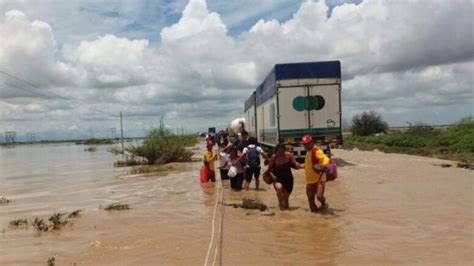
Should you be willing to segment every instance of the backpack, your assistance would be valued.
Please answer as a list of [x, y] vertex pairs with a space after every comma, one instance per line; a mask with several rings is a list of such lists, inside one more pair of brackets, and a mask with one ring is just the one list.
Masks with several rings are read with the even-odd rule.
[[256, 168], [260, 167], [260, 158], [259, 153], [256, 146], [252, 148], [251, 147], [247, 147], [246, 158], [248, 167]]
[[[337, 177], [337, 166], [335, 162], [335, 161], [330, 158], [329, 157], [329, 162], [327, 165], [325, 170], [326, 174], [327, 181], [334, 181]], [[318, 163], [317, 158], [315, 158], [314, 154], [317, 150], [318, 149], [316, 146], [311, 149], [311, 160], [313, 165]]]

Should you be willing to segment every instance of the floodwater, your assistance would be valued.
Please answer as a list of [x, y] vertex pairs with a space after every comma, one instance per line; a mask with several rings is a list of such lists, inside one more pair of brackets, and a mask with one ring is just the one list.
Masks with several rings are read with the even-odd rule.
[[[451, 162], [430, 158], [374, 152], [333, 150], [335, 157], [351, 164], [339, 168], [339, 179], [328, 184], [326, 194], [330, 207], [327, 211], [315, 214], [308, 212], [302, 171], [295, 171], [295, 186], [290, 199], [291, 211], [276, 210], [277, 202], [273, 188], [262, 182], [260, 191], [232, 192], [225, 181], [201, 185], [198, 181], [199, 162], [171, 164], [167, 171], [149, 175], [127, 175], [127, 168], [112, 168], [115, 157], [106, 151], [107, 146], [99, 146], [96, 152], [84, 152], [85, 146], [70, 144], [20, 146], [0, 149], [0, 194], [13, 201], [0, 207], [0, 265], [43, 265], [53, 256], [57, 265], [204, 265], [265, 265], [366, 264], [455, 264], [464, 265], [473, 263], [474, 238], [473, 171], [454, 168], [442, 168], [433, 164]], [[37, 217], [46, 218], [57, 212], [68, 212], [83, 208], [81, 217], [74, 219], [73, 224], [58, 231], [37, 232], [33, 229], [14, 229], [8, 226], [11, 220]], [[239, 203], [243, 196], [257, 197], [268, 205], [273, 216], [263, 216], [260, 211], [246, 210], [218, 204], [222, 190], [223, 203]], [[99, 207], [116, 202], [129, 204], [132, 210], [107, 212]]]

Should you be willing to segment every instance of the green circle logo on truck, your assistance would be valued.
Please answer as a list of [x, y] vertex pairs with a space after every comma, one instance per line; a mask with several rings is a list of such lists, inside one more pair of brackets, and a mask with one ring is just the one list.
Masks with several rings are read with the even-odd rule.
[[315, 108], [313, 109], [316, 110], [321, 110], [325, 105], [325, 100], [322, 96], [318, 95], [314, 96], [313, 96], [316, 100], [317, 104]]
[[298, 96], [296, 97], [295, 97], [292, 103], [293, 108], [297, 111], [300, 112], [305, 110], [308, 106], [308, 102], [306, 98], [302, 96]]
[[322, 110], [325, 105], [325, 100], [322, 96], [318, 95], [314, 95], [316, 96], [308, 96], [306, 97], [302, 96], [298, 96], [293, 99], [292, 105], [295, 110], [299, 112], [307, 110], [307, 111], [314, 110]]
[[314, 109], [315, 111], [318, 105], [318, 101], [316, 97], [314, 96], [307, 96], [308, 105], [307, 110], [312, 110]]

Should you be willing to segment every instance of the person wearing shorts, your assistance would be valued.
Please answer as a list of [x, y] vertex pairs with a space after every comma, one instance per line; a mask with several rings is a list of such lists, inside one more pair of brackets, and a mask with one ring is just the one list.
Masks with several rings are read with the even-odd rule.
[[261, 155], [264, 159], [268, 159], [268, 157], [261, 147], [257, 146], [257, 139], [251, 136], [248, 140], [248, 146], [244, 148], [242, 152], [242, 156], [245, 157], [245, 162], [246, 162], [244, 178], [245, 179], [244, 186], [244, 190], [249, 190], [249, 186], [253, 177], [255, 180], [256, 190], [259, 190], [259, 180], [261, 167], [260, 164], [260, 157]]
[[[324, 209], [328, 207], [324, 194], [325, 190], [326, 176], [325, 169], [329, 162], [329, 159], [320, 148], [315, 145], [310, 135], [304, 135], [301, 142], [304, 146], [306, 151], [305, 163], [300, 167], [305, 170], [306, 192], [308, 200], [309, 207], [311, 212], [315, 212], [320, 209]], [[315, 196], [320, 203], [322, 205], [318, 208], [315, 202]]]

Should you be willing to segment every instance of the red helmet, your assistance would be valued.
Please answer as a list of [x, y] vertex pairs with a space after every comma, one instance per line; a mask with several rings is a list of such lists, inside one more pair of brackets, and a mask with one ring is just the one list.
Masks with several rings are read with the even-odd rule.
[[304, 135], [302, 138], [301, 144], [302, 143], [304, 145], [309, 143], [313, 141], [311, 135]]

